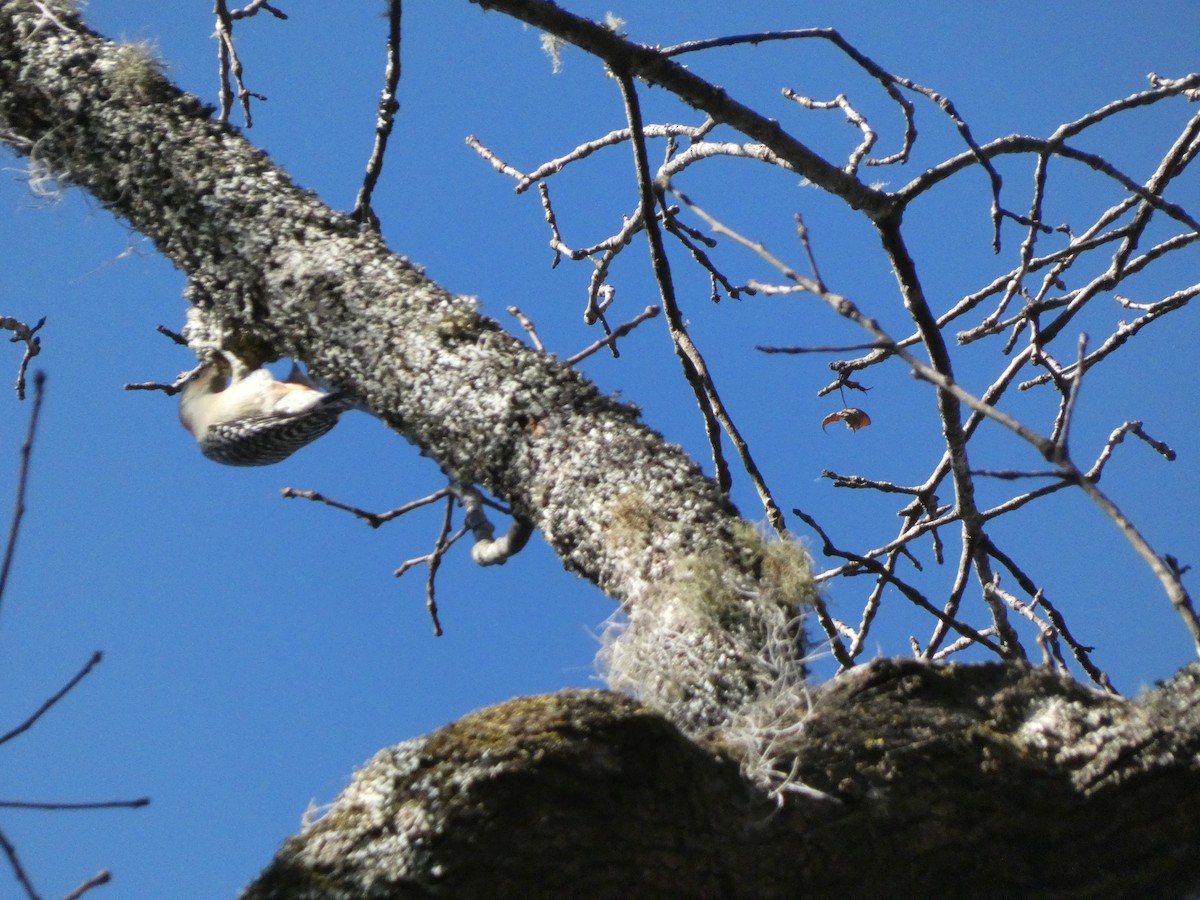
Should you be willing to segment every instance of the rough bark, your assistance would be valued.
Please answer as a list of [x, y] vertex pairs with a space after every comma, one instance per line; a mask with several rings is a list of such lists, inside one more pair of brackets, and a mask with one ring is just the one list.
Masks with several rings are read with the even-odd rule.
[[[1137, 702], [1119, 701], [1024, 667], [946, 668], [881, 662], [814, 693], [811, 714], [780, 733], [778, 712], [805, 709], [796, 692], [802, 647], [793, 611], [812, 588], [802, 556], [761, 541], [689, 459], [566, 366], [529, 350], [350, 221], [295, 186], [264, 155], [167, 82], [140, 49], [113, 45], [83, 28], [65, 3], [0, 0], [0, 140], [70, 184], [84, 188], [154, 242], [189, 277], [189, 294], [211, 332], [252, 361], [289, 355], [358, 399], [461, 482], [482, 485], [540, 530], [567, 567], [592, 580], [628, 609], [632, 625], [608, 657], [615, 685], [637, 689], [654, 711], [614, 694], [572, 692], [505, 704], [378, 755], [327, 815], [286, 845], [249, 897], [583, 896], [744, 897], [932, 895], [1085, 897], [1182, 896], [1200, 888], [1197, 842], [1198, 669]], [[761, 757], [795, 766], [782, 809], [743, 774], [756, 727]]]
[[792, 741], [798, 777], [810, 791], [791, 794], [781, 808], [748, 785], [718, 742], [701, 747], [629, 699], [596, 691], [520, 699], [468, 716], [443, 730], [383, 751], [367, 764], [325, 816], [287, 843], [245, 896], [246, 900], [460, 897], [519, 898], [716, 898], [878, 897], [1067, 898], [1186, 897], [1200, 889], [1198, 805], [1200, 791], [1200, 664], [1194, 664], [1163, 687], [1136, 701], [1120, 700], [1041, 670], [1017, 665], [946, 667], [914, 661], [878, 661], [817, 691], [801, 734]]
[[[797, 660], [804, 654], [795, 610], [812, 591], [802, 550], [787, 561], [743, 525], [730, 501], [679, 448], [639, 423], [636, 411], [603, 395], [584, 378], [549, 355], [532, 351], [478, 312], [470, 298], [452, 296], [370, 232], [301, 189], [233, 129], [213, 121], [210, 109], [170, 84], [140, 47], [113, 44], [84, 28], [69, 4], [11, 0], [0, 5], [0, 139], [66, 183], [83, 188], [142, 233], [189, 278], [188, 296], [202, 314], [200, 331], [252, 362], [283, 357], [302, 360], [319, 378], [352, 395], [464, 485], [479, 485], [510, 503], [515, 515], [539, 529], [566, 567], [589, 579], [629, 609], [631, 624], [610, 660], [619, 681], [690, 729], [707, 727], [776, 690], [777, 661], [758, 663], [753, 650], [769, 644]], [[646, 641], [644, 624], [664, 636]]]

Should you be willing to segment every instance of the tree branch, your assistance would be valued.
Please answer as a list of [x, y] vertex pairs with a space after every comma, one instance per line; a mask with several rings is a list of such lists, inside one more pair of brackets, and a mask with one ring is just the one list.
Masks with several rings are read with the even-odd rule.
[[[637, 421], [637, 412], [606, 396], [571, 368], [526, 346], [477, 312], [472, 299], [453, 296], [385, 247], [381, 239], [292, 184], [265, 156], [167, 81], [137, 49], [106, 42], [63, 11], [63, 28], [45, 25], [39, 2], [15, 0], [0, 7], [0, 133], [20, 151], [36, 144], [41, 159], [154, 241], [160, 251], [189, 276], [188, 296], [196, 307], [193, 340], [219, 334], [248, 363], [287, 356], [306, 363], [315, 377], [350, 395], [434, 460], [456, 483], [479, 486], [510, 505], [515, 517], [536, 527], [567, 568], [590, 580], [633, 612], [619, 658], [625, 684], [690, 728], [708, 728], [771, 687], [775, 662], [750, 663], [757, 648], [777, 643], [798, 659], [805, 650], [795, 612], [812, 595], [805, 555], [796, 547], [781, 570], [764, 567], [764, 555], [777, 553], [739, 518], [732, 504], [683, 452]], [[649, 636], [652, 622], [678, 633], [679, 621], [694, 651], [663, 657], [664, 640]], [[721, 572], [719, 585], [697, 576]]]
[[[1015, 665], [950, 667], [914, 661], [876, 660], [813, 692], [802, 728], [778, 739], [795, 753], [794, 779], [806, 787], [780, 809], [765, 791], [749, 791], [720, 745], [697, 746], [622, 696], [584, 690], [520, 699], [469, 716], [435, 733], [386, 749], [365, 766], [325, 815], [286, 843], [243, 900], [350, 900], [357, 897], [420, 898], [435, 890], [450, 896], [508, 898], [577, 896], [584, 884], [590, 900], [669, 896], [675, 900], [789, 900], [798, 896], [1007, 898], [1030, 895], [1055, 899], [1189, 896], [1200, 886], [1200, 860], [1194, 852], [1194, 803], [1200, 788], [1200, 665], [1194, 665], [1157, 690], [1131, 702], [1087, 689], [1044, 669]], [[578, 852], [601, 845], [603, 854]]]

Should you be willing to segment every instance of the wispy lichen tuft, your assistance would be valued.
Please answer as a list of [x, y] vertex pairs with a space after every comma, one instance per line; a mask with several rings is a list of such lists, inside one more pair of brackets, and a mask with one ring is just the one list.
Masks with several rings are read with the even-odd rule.
[[541, 47], [550, 59], [552, 63], [552, 70], [554, 74], [560, 74], [562, 70], [562, 59], [561, 54], [563, 45], [563, 41], [556, 36], [549, 34], [543, 33], [540, 38]]
[[[626, 691], [664, 714], [689, 734], [714, 739], [739, 759], [746, 774], [775, 795], [804, 788], [793, 783], [787, 746], [802, 727], [808, 711], [802, 615], [816, 593], [807, 552], [797, 542], [768, 539], [752, 526], [738, 523], [734, 539], [741, 565], [730, 565], [728, 559], [717, 554], [691, 554], [675, 562], [673, 577], [649, 584], [606, 624], [596, 664], [612, 690]], [[631, 503], [629, 513], [635, 522], [637, 504]]]

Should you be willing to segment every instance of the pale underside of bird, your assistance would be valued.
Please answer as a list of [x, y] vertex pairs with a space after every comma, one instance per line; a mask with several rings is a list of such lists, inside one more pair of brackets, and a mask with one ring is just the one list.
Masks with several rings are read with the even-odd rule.
[[346, 394], [321, 392], [295, 366], [286, 380], [279, 381], [265, 368], [250, 369], [235, 354], [220, 350], [212, 361], [200, 368], [182, 389], [179, 413], [181, 423], [191, 432], [204, 456], [223, 465], [258, 466], [278, 463], [331, 430], [342, 413], [355, 404]]

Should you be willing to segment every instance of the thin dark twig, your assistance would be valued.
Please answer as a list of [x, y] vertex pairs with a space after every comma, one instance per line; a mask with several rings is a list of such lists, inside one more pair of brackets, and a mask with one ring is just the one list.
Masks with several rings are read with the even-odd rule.
[[551, 268], [557, 268], [561, 260], [562, 254], [565, 250], [570, 256], [570, 250], [563, 242], [558, 228], [557, 221], [550, 199], [548, 185], [544, 182], [538, 182], [539, 194], [544, 213], [544, 217], [551, 230], [552, 238], [550, 243], [554, 253], [551, 263]]
[[[1170, 183], [1185, 170], [1200, 150], [1200, 115], [1195, 113], [1145, 185], [1148, 194], [1156, 198], [1161, 197]], [[1130, 231], [1114, 255], [1111, 266], [1114, 272], [1119, 272], [1138, 245], [1155, 209], [1153, 205], [1143, 201], [1134, 214]]]
[[[922, 536], [961, 520], [958, 511], [950, 512], [950, 507], [945, 507], [938, 511], [941, 515], [918, 523], [905, 529], [900, 536], [883, 545], [862, 554], [865, 558], [874, 559], [883, 556], [902, 546], [910, 543]], [[1016, 510], [1033, 501], [1071, 486], [1075, 483], [1060, 475], [1058, 482], [1027, 492], [981, 512], [980, 517], [985, 522]], [[848, 564], [821, 573], [815, 576], [815, 580], [820, 583], [845, 574], [856, 567]]]
[[1037, 158], [1034, 176], [1034, 188], [1026, 237], [1021, 246], [1017, 272], [1008, 282], [997, 308], [981, 324], [978, 328], [989, 328], [1000, 319], [1014, 296], [1020, 291], [1032, 260], [1037, 239], [1045, 226], [1041, 225], [1049, 153], [1040, 153]]
[[9, 863], [18, 882], [25, 891], [30, 900], [40, 900], [40, 899], [20, 861], [15, 848], [2, 831], [0, 831], [0, 847], [8, 859]]
[[[867, 159], [866, 165], [882, 166], [907, 161], [917, 136], [914, 117], [914, 106], [900, 91], [898, 85], [936, 100], [937, 95], [915, 83], [895, 76], [885, 70], [846, 41], [836, 30], [827, 28], [810, 28], [787, 31], [730, 36], [715, 39], [694, 41], [662, 49], [662, 54], [670, 56], [744, 43], [756, 44], [767, 41], [815, 38], [830, 42], [878, 82], [890, 99], [900, 107], [905, 125], [903, 143], [898, 151], [886, 157]], [[848, 173], [856, 171], [858, 161], [853, 158], [847, 168]], [[860, 148], [860, 158], [875, 142], [871, 139], [866, 149]], [[851, 119], [852, 124], [863, 126]]]
[[[400, 577], [417, 565], [424, 564], [430, 567], [426, 585], [427, 606], [433, 625], [435, 636], [441, 637], [443, 633], [439, 618], [436, 597], [436, 576], [442, 559], [453, 545], [472, 530], [472, 525], [465, 523], [455, 534], [450, 535], [452, 512], [458, 497], [454, 484], [447, 490], [447, 502], [442, 524], [433, 549], [430, 553], [404, 561], [394, 572], [395, 577]], [[527, 525], [515, 520], [510, 531], [510, 555], [520, 550], [532, 529]], [[478, 493], [476, 498], [484, 504], [500, 509], [500, 505], [489, 501]], [[479, 563], [482, 565], [494, 564], [500, 560]]]
[[[1130, 323], [1122, 322], [1100, 347], [1088, 354], [1082, 361], [1082, 368], [1086, 370], [1105, 358], [1118, 349], [1147, 325], [1170, 312], [1185, 306], [1200, 293], [1200, 285], [1193, 285], [1153, 304], [1141, 305], [1131, 303], [1118, 296], [1114, 299], [1130, 308], [1142, 309], [1146, 313]], [[1050, 374], [1046, 373], [1027, 380], [1019, 385], [1019, 390], [1025, 390], [1052, 380]], [[1074, 363], [1063, 368], [1062, 374], [1067, 375], [1073, 374], [1078, 364]]]
[[[853, 667], [854, 662], [842, 641], [842, 635], [849, 636], [853, 639], [854, 635], [853, 629], [835, 620], [828, 611], [828, 607], [820, 593], [816, 591], [813, 603], [818, 622], [828, 639], [832, 654], [843, 670]], [[792, 510], [804, 519], [805, 515], [796, 510]]]
[[[1056, 156], [1079, 162], [1106, 176], [1148, 205], [1194, 230], [1200, 231], [1200, 224], [1185, 210], [1177, 204], [1164, 200], [1118, 169], [1101, 156], [1046, 139], [1020, 135], [1012, 135], [994, 140], [980, 148], [981, 155], [987, 159], [1008, 154], [1051, 152]], [[980, 161], [973, 152], [965, 152], [930, 168], [891, 196], [906, 207], [921, 193], [927, 191], [949, 177]]]
[[971, 472], [974, 477], [988, 477], [1000, 480], [1019, 480], [1031, 478], [1061, 478], [1061, 473], [1052, 470], [1036, 471], [1002, 470], [976, 469], [972, 468]]
[[[743, 468], [756, 488], [770, 524], [782, 536], [786, 536], [786, 522], [752, 456], [750, 450], [723, 404], [702, 356], [687, 332], [676, 299], [668, 261], [654, 211], [656, 200], [661, 203], [661, 196], [657, 196], [651, 179], [644, 137], [641, 130], [641, 113], [635, 85], [630, 75], [618, 74], [617, 78], [625, 102], [627, 118], [631, 128], [636, 172], [643, 218], [650, 247], [652, 264], [663, 301], [666, 319], [679, 357], [683, 363], [702, 410], [707, 409], [707, 422], [718, 421], [734, 445]], [[720, 457], [720, 437], [710, 432], [710, 443], [714, 451], [714, 463]], [[725, 471], [723, 489], [728, 490], [729, 476]], [[718, 472], [718, 485], [723, 483]]]
[[[878, 576], [876, 581], [863, 607], [855, 637], [850, 646], [848, 654], [852, 659], [857, 659], [862, 652], [871, 627], [880, 608], [885, 588], [889, 583], [888, 577]], [[884, 566], [889, 576], [894, 576], [896, 563], [899, 557], [899, 551], [889, 555]], [[848, 667], [842, 666], [842, 672]]]
[[[454, 505], [454, 498], [448, 498], [442, 526], [438, 536], [434, 552], [430, 556], [428, 563], [428, 573], [426, 589], [427, 599], [427, 607], [433, 626], [435, 636], [441, 637], [443, 632], [438, 613], [435, 584], [437, 571], [440, 567], [441, 561], [450, 544], [447, 539], [450, 530], [452, 513]], [[465, 528], [460, 534], [465, 533]]]
[[1098, 487], [1095, 482], [1078, 472], [1076, 482], [1101, 510], [1113, 521], [1126, 539], [1163, 585], [1170, 601], [1184, 622], [1198, 654], [1200, 656], [1200, 620], [1189, 593], [1183, 585], [1180, 572], [1164, 557], [1160, 556], [1123, 512]]
[[1052, 438], [1057, 454], [1063, 458], [1069, 456], [1069, 434], [1082, 383], [1085, 370], [1083, 362], [1087, 355], [1087, 334], [1081, 334], [1078, 343], [1077, 361], [1074, 376], [1070, 382]]
[[160, 324], [156, 326], [156, 331], [169, 339], [178, 346], [187, 346], [187, 340], [183, 335], [168, 328]]
[[49, 811], [68, 811], [91, 810], [121, 808], [141, 808], [147, 806], [151, 802], [149, 798], [145, 797], [126, 801], [68, 802], [0, 801], [0, 808]]
[[107, 870], [103, 870], [94, 876], [86, 880], [73, 890], [64, 896], [62, 900], [77, 900], [93, 888], [109, 883], [111, 880], [111, 875]]
[[835, 488], [864, 489], [874, 490], [884, 493], [896, 493], [917, 496], [922, 493], [923, 489], [896, 485], [890, 482], [868, 479], [861, 476], [843, 475], [827, 470], [823, 470], [820, 477], [832, 480]]
[[1089, 655], [1092, 647], [1084, 646], [1072, 635], [1063, 616], [1045, 597], [1043, 591], [1035, 586], [1034, 582], [1016, 563], [1010, 556], [1002, 551], [989, 538], [987, 551], [1010, 572], [1022, 589], [1031, 596], [1035, 607], [1040, 605], [1046, 612], [1051, 623], [1070, 648], [1077, 662], [1093, 682], [1112, 694], [1118, 694], [1108, 675], [1093, 663]]
[[46, 375], [38, 370], [34, 376], [34, 396], [26, 436], [19, 452], [20, 461], [15, 493], [14, 506], [2, 563], [0, 563], [0, 606], [2, 604], [7, 581], [10, 573], [21, 522], [25, 512], [25, 498], [28, 480], [33, 443], [44, 398]]
[[673, 281], [661, 234], [657, 226], [656, 199], [652, 185], [637, 93], [632, 77], [619, 75], [618, 79], [630, 127], [640, 202], [640, 213], [650, 248], [651, 262], [663, 302], [668, 329], [687, 381], [693, 392], [705, 422], [705, 428], [714, 462], [714, 477], [721, 491], [728, 492], [731, 485], [731, 476], [721, 448], [720, 430], [713, 407], [713, 396], [705, 379], [702, 359], [688, 336], [676, 299]]
[[286, 487], [280, 490], [282, 498], [299, 498], [316, 502], [348, 512], [363, 520], [372, 528], [377, 528], [394, 519], [444, 498], [450, 494], [449, 488], [442, 488], [432, 494], [383, 513], [373, 513], [329, 498], [315, 491]]
[[352, 215], [356, 221], [378, 231], [380, 223], [371, 206], [371, 198], [382, 170], [388, 141], [394, 126], [395, 116], [399, 108], [397, 94], [401, 73], [401, 0], [388, 0], [388, 18], [387, 61], [385, 71], [385, 83], [379, 102], [374, 144]]
[[617, 340], [626, 336], [640, 324], [659, 315], [661, 311], [660, 307], [653, 305], [648, 305], [645, 310], [629, 321], [617, 326], [608, 337], [597, 341], [563, 361], [566, 365], [573, 366], [607, 346], [613, 345]]
[[[955, 577], [943, 608], [943, 612], [950, 617], [957, 617], [971, 573], [971, 560], [968, 554], [964, 552], [960, 555]], [[939, 648], [948, 634], [947, 625], [943, 622], [939, 621], [935, 626], [929, 642], [924, 652], [925, 658], [935, 658]], [[994, 627], [985, 629], [984, 633], [998, 634], [998, 629]]]
[[[663, 216], [664, 227], [691, 253], [694, 260], [709, 273], [713, 288], [711, 299], [715, 302], [719, 302], [720, 298], [716, 290], [718, 283], [730, 298], [737, 299], [744, 293], [754, 294], [753, 289], [735, 287], [718, 268], [706, 251], [697, 245], [697, 240], [710, 246], [716, 246], [716, 241], [705, 236], [678, 220], [675, 214]], [[672, 207], [672, 212], [677, 211], [678, 207]]]
[[781, 346], [759, 345], [755, 347], [756, 351], [766, 354], [798, 355], [816, 353], [824, 354], [831, 353], [838, 353], [868, 349], [882, 349], [891, 345], [882, 343], [878, 341], [872, 341], [856, 344], [820, 346]]
[[[517, 175], [519, 181], [515, 193], [522, 193], [535, 183], [543, 179], [559, 173], [569, 164], [586, 158], [600, 149], [618, 144], [630, 139], [631, 131], [627, 128], [614, 130], [608, 134], [580, 145], [565, 155], [544, 163], [526, 176]], [[716, 123], [710, 118], [697, 127], [674, 124], [644, 124], [643, 131], [647, 138], [665, 138], [686, 137], [694, 147], [713, 127]]]
[[816, 532], [823, 542], [823, 555], [834, 556], [847, 560], [854, 566], [886, 580], [898, 589], [909, 600], [957, 632], [1003, 657], [1009, 655], [1000, 646], [986, 638], [973, 628], [948, 616], [934, 606], [917, 590], [888, 572], [884, 566], [874, 560], [840, 549], [833, 545], [828, 536], [812, 517], [793, 507], [792, 512]]
[[0, 745], [5, 743], [23, 733], [33, 726], [41, 717], [60, 701], [77, 685], [103, 660], [102, 652], [96, 651], [82, 668], [57, 692], [43, 703], [35, 712], [19, 725], [8, 732], [0, 736]]

